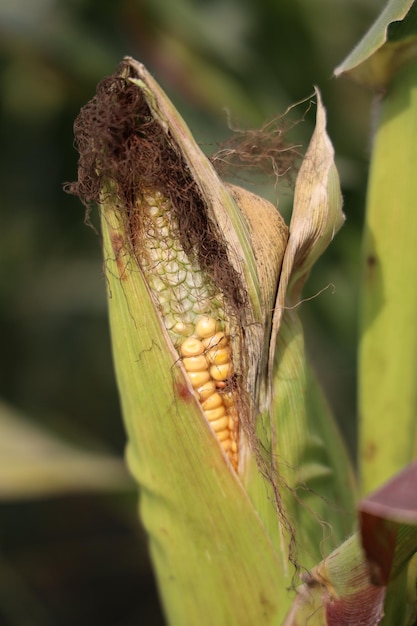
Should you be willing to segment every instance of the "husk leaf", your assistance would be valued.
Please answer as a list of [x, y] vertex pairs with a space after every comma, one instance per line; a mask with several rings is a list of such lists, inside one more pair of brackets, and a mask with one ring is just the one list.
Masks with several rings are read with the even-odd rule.
[[[308, 386], [313, 387], [306, 363], [302, 327], [294, 307], [298, 302], [302, 287], [315, 261], [325, 249], [343, 222], [340, 188], [334, 161], [334, 152], [326, 131], [326, 118], [318, 90], [316, 127], [296, 180], [293, 214], [291, 220], [289, 241], [285, 252], [273, 319], [269, 358], [273, 373], [269, 432], [270, 436], [270, 454], [278, 480], [282, 514], [284, 519], [293, 521], [282, 526], [283, 534], [282, 540], [283, 552], [289, 560], [294, 560], [294, 544], [293, 527], [297, 528], [297, 543], [302, 546], [303, 532], [306, 540], [297, 557], [303, 565], [311, 565], [322, 557], [322, 530], [319, 522], [327, 517], [325, 501], [317, 492], [312, 498], [307, 510], [296, 490], [309, 491], [308, 483], [315, 472], [329, 472], [331, 477], [321, 496], [334, 495], [346, 483], [342, 476], [353, 476], [349, 460], [339, 437], [333, 441], [342, 464], [335, 475], [331, 466], [319, 467], [324, 458], [317, 443], [321, 436], [324, 442], [336, 432], [329, 411], [322, 411], [321, 434], [312, 423], [313, 414], [306, 394]], [[353, 481], [349, 481], [349, 490], [344, 503], [347, 507], [347, 515], [351, 516], [353, 504]], [[341, 537], [342, 524], [346, 529], [346, 520], [339, 522], [335, 511], [329, 522], [336, 525], [334, 537]], [[298, 524], [300, 515], [305, 525]]]
[[296, 180], [293, 211], [290, 226], [290, 234], [283, 262], [275, 309], [270, 347], [270, 362], [272, 363], [275, 353], [275, 342], [285, 308], [297, 304], [303, 286], [314, 263], [324, 251], [344, 222], [339, 178], [334, 161], [334, 150], [326, 131], [326, 116], [319, 92], [316, 88], [317, 106], [316, 126]]
[[[120, 217], [111, 205], [103, 207], [102, 218], [109, 297], [109, 310], [115, 368], [129, 440], [127, 456], [130, 470], [141, 489], [140, 517], [149, 535], [150, 549], [167, 615], [171, 624], [238, 624], [247, 623], [280, 624], [287, 601], [278, 558], [266, 531], [236, 474], [230, 470], [216, 440], [192, 395], [178, 394], [178, 384], [187, 389], [187, 381], [180, 365], [175, 362], [158, 315], [150, 299], [146, 284], [132, 261]], [[116, 254], [111, 241], [118, 241]]]

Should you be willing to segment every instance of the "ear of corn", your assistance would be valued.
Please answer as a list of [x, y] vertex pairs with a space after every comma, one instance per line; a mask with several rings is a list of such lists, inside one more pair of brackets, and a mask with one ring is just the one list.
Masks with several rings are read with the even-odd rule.
[[208, 422], [236, 471], [238, 467], [238, 410], [233, 387], [233, 366], [231, 345], [223, 295], [209, 280], [196, 261], [190, 262], [175, 232], [179, 224], [174, 224], [169, 200], [162, 197], [160, 192], [143, 196], [141, 210], [145, 216], [144, 235], [139, 253], [141, 257], [141, 268], [170, 339], [179, 356], [188, 378]]
[[[150, 537], [150, 549], [166, 611], [172, 624], [214, 623], [219, 624], [265, 623], [279, 625], [288, 607], [286, 587], [289, 581], [269, 536], [241, 481], [251, 453], [243, 428], [238, 428], [242, 411], [252, 412], [262, 367], [254, 355], [261, 354], [266, 312], [270, 315], [273, 300], [265, 303], [246, 224], [230, 193], [217, 178], [209, 163], [194, 144], [190, 145], [177, 114], [167, 112], [166, 100], [159, 88], [153, 87], [151, 103], [153, 113], [176, 123], [169, 131], [182, 140], [181, 151], [187, 154], [187, 164], [203, 163], [204, 176], [211, 178], [206, 190], [208, 209], [222, 217], [211, 216], [222, 224], [221, 234], [234, 230], [227, 248], [249, 295], [247, 305], [236, 315], [214, 280], [201, 270], [197, 257], [186, 253], [179, 244], [179, 229], [166, 198], [155, 195], [155, 190], [149, 189], [140, 207], [148, 217], [142, 227], [141, 248], [126, 228], [126, 216], [112, 187], [102, 193], [102, 219], [109, 298], [109, 311], [115, 367], [129, 441], [127, 455], [130, 469], [141, 488], [141, 519]], [[287, 237], [282, 221], [272, 207], [278, 223], [276, 227], [270, 226], [270, 238], [282, 239], [282, 251]], [[274, 510], [265, 488], [260, 493], [266, 508]], [[141, 68], [138, 88], [149, 75]], [[245, 242], [241, 248], [233, 223]], [[160, 242], [167, 248], [160, 257]], [[279, 257], [273, 272], [279, 273]], [[276, 519], [271, 533], [278, 532]]]
[[[155, 177], [142, 181], [143, 173], [132, 166], [124, 170], [130, 184], [123, 188], [117, 174], [125, 161], [114, 163], [103, 173], [106, 146], [99, 152], [95, 165], [104, 181], [100, 200], [114, 361], [129, 441], [127, 453], [130, 469], [141, 488], [141, 518], [150, 538], [150, 548], [166, 610], [172, 624], [281, 624], [290, 602], [287, 590], [306, 554], [295, 555], [295, 519], [299, 514], [297, 489], [309, 438], [305, 398], [304, 353], [298, 320], [290, 314], [283, 325], [283, 312], [296, 291], [291, 286], [291, 272], [297, 272], [297, 289], [314, 261], [340, 224], [338, 187], [334, 183], [332, 154], [328, 149], [322, 105], [318, 100], [318, 130], [310, 148], [310, 168], [299, 178], [295, 214], [302, 218], [294, 223], [288, 248], [286, 228], [274, 207], [250, 193], [222, 183], [161, 90], [141, 65], [128, 58], [106, 94], [114, 108], [139, 96], [141, 111], [129, 117], [141, 128], [105, 123], [105, 130], [123, 128], [117, 137], [115, 153], [119, 155], [126, 140], [130, 149], [143, 139], [150, 125], [157, 123], [158, 141], [165, 142], [170, 162], [180, 157], [185, 190], [176, 196]], [[199, 211], [179, 213], [175, 202], [192, 193], [198, 196]], [[273, 313], [284, 248], [287, 262], [273, 323]], [[308, 529], [308, 538], [320, 547], [321, 533], [319, 521], [315, 531]], [[199, 221], [205, 239], [192, 239], [193, 220]], [[273, 359], [279, 327], [289, 329]], [[319, 194], [310, 185], [311, 171]]]

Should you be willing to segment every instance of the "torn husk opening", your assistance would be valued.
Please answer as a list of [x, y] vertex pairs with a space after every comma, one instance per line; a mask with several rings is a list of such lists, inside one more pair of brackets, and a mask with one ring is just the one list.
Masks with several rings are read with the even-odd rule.
[[115, 75], [105, 78], [98, 86], [96, 95], [81, 111], [74, 125], [74, 130], [80, 154], [78, 182], [72, 184], [68, 190], [85, 201], [99, 203], [103, 201], [102, 193], [108, 182], [112, 181], [116, 195], [127, 216], [126, 228], [135, 250], [139, 252], [144, 229], [144, 224], [140, 206], [144, 196], [156, 190], [171, 201], [171, 207], [177, 226], [176, 234], [188, 256], [195, 257], [202, 269], [206, 270], [224, 294], [229, 304], [237, 314], [247, 303], [247, 294], [242, 282], [228, 259], [226, 245], [214, 223], [208, 219], [204, 201], [194, 180], [175, 146], [174, 139], [165, 133], [158, 121], [154, 119], [142, 91], [127, 79], [136, 75], [129, 62], [123, 62]]
[[[214, 218], [218, 215], [211, 210], [212, 196], [196, 178], [190, 158], [185, 157], [177, 128], [156, 114], [147, 89], [141, 88], [142, 76], [135, 61], [126, 59], [112, 76], [106, 78], [98, 85], [96, 95], [81, 111], [73, 127], [80, 154], [78, 181], [68, 187], [69, 192], [80, 196], [88, 208], [91, 201], [100, 204], [111, 202], [120, 214], [131, 250], [143, 274], [154, 302], [174, 347], [184, 366], [204, 414], [210, 422], [206, 385], [214, 385], [213, 395], [222, 397], [222, 408], [217, 407], [211, 424], [234, 466], [238, 466], [236, 454], [239, 422], [248, 441], [256, 446], [254, 421], [258, 410], [260, 381], [267, 375], [264, 342], [268, 342], [270, 320], [287, 233], [284, 223], [274, 207], [262, 208], [270, 229], [270, 237], [280, 240], [273, 253], [267, 246], [268, 262], [274, 266], [268, 277], [269, 303], [264, 291], [261, 304], [256, 305], [262, 312], [262, 318], [254, 312], [253, 299], [248, 293], [244, 270], [239, 270], [235, 250]], [[213, 324], [215, 339], [197, 332], [202, 319]], [[191, 338], [194, 342], [193, 353], [181, 346]], [[197, 158], [206, 160], [212, 177], [214, 170], [202, 153], [198, 151]], [[237, 194], [224, 189], [232, 203]], [[256, 231], [256, 222], [252, 216], [251, 229]], [[246, 193], [243, 189], [238, 195], [241, 200]], [[261, 256], [257, 238], [257, 256]], [[215, 174], [217, 186], [222, 184]], [[228, 417], [228, 426], [222, 430]]]

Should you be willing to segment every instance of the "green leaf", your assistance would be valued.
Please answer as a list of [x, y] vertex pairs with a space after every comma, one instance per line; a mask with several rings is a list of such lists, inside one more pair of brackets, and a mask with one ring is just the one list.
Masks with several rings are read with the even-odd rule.
[[417, 455], [417, 327], [416, 323], [417, 295], [414, 278], [417, 272], [417, 257], [414, 249], [417, 236], [417, 214], [415, 207], [417, 192], [417, 178], [415, 174], [417, 159], [417, 63], [413, 62], [404, 67], [398, 74], [389, 92], [381, 104], [381, 113], [375, 137], [368, 192], [364, 247], [364, 267], [362, 287], [361, 329], [359, 364], [360, 472], [362, 493], [369, 493], [412, 460]]
[[400, 67], [405, 63], [417, 55], [417, 6], [414, 0], [390, 0], [378, 18], [360, 42], [343, 62], [335, 70], [335, 75], [338, 76], [345, 73], [355, 80], [377, 90], [384, 90]]
[[20, 414], [15, 410], [5, 404], [0, 404], [0, 499], [7, 500], [46, 497], [74, 492], [129, 489], [132, 485], [122, 460], [110, 454], [82, 450], [65, 442]]

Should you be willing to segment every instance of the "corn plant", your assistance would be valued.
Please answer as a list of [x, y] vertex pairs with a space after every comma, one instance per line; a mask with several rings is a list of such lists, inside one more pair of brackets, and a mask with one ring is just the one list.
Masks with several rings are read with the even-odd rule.
[[[170, 624], [263, 625], [414, 623], [415, 567], [411, 558], [416, 549], [415, 506], [405, 504], [416, 484], [414, 466], [383, 487], [383, 480], [411, 460], [413, 444], [407, 436], [408, 452], [398, 450], [399, 463], [389, 464], [387, 473], [366, 469], [369, 458], [369, 429], [376, 419], [361, 412], [361, 489], [380, 488], [359, 504], [360, 531], [355, 532], [357, 487], [349, 458], [330, 411], [305, 356], [303, 333], [297, 310], [310, 269], [344, 223], [340, 187], [319, 90], [315, 90], [316, 126], [296, 177], [292, 220], [288, 229], [275, 207], [244, 189], [223, 182], [160, 87], [141, 64], [127, 57], [113, 75], [101, 81], [95, 97], [82, 109], [74, 128], [80, 154], [78, 181], [69, 188], [86, 202], [99, 204], [114, 362], [128, 438], [127, 462], [140, 490], [140, 519], [148, 533], [150, 550], [167, 619]], [[366, 396], [375, 392], [373, 376], [369, 374], [374, 349], [390, 351], [379, 330], [367, 335], [371, 318], [380, 304], [379, 266], [393, 264], [393, 254], [376, 251], [374, 239], [365, 238], [364, 325], [361, 353], [361, 408], [370, 407]], [[391, 44], [386, 25], [406, 16], [411, 3], [392, 3], [375, 28], [387, 34], [369, 51], [347, 61], [339, 72], [368, 65], [380, 53], [385, 64]], [[391, 216], [391, 179], [377, 157], [387, 148], [378, 134], [370, 186], [369, 216], [383, 205]], [[384, 104], [393, 118], [398, 91], [415, 85], [415, 62], [410, 60], [413, 37], [400, 47], [404, 58]], [[404, 305], [404, 264], [414, 262], [411, 242], [403, 244], [403, 260], [386, 274], [397, 279], [395, 290]], [[416, 195], [410, 168], [401, 172], [405, 197], [401, 200], [403, 215]], [[412, 372], [404, 427], [410, 433]], [[411, 169], [416, 146], [409, 131], [407, 153]], [[415, 345], [410, 324], [403, 330], [411, 350]], [[402, 312], [408, 321], [413, 310], [412, 295]], [[411, 485], [402, 498], [394, 498], [399, 486]], [[411, 224], [403, 232], [409, 239], [416, 230]], [[379, 190], [381, 176], [388, 179], [386, 190]], [[384, 382], [384, 392], [396, 388]], [[385, 223], [384, 236], [393, 232]], [[390, 140], [398, 141], [397, 129]]]

